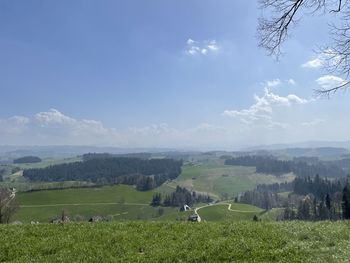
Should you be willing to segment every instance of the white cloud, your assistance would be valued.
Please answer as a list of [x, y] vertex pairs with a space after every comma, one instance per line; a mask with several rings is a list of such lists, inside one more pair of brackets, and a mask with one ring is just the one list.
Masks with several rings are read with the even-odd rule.
[[305, 68], [314, 69], [315, 69], [327, 66], [334, 66], [341, 62], [339, 54], [337, 54], [334, 50], [330, 49], [327, 49], [322, 52], [324, 53], [319, 53], [316, 57], [302, 64], [301, 67]]
[[317, 57], [317, 58], [310, 60], [301, 65], [301, 67], [306, 68], [319, 68], [323, 66], [324, 64], [323, 58], [322, 60], [321, 57]]
[[20, 143], [25, 144], [36, 144], [40, 145], [47, 144], [87, 144], [87, 145], [107, 143], [109, 141], [118, 142], [119, 135], [115, 130], [104, 127], [101, 122], [94, 120], [78, 120], [68, 116], [55, 109], [51, 109], [45, 112], [40, 112], [31, 117], [16, 116], [6, 119], [0, 119], [0, 139], [7, 140], [7, 144], [12, 142], [16, 144]]
[[316, 125], [322, 124], [326, 122], [324, 119], [320, 119], [318, 118], [311, 121], [305, 122], [303, 122], [301, 124], [302, 126], [307, 127], [318, 126]]
[[187, 40], [187, 44], [190, 45], [192, 45], [196, 42], [190, 38]]
[[35, 115], [35, 119], [43, 126], [55, 124], [73, 124], [77, 121], [73, 119], [67, 116], [66, 116], [57, 110], [55, 109], [51, 109], [47, 112], [40, 112]]
[[199, 55], [208, 55], [208, 54], [217, 52], [220, 49], [216, 41], [217, 40], [214, 40], [196, 41], [190, 38], [189, 38], [186, 43], [187, 43], [185, 50], [185, 53], [192, 56]]
[[324, 75], [316, 80], [317, 84], [322, 88], [324, 89], [328, 89], [336, 87], [346, 83], [347, 82], [343, 79], [339, 77], [332, 75]]
[[271, 88], [276, 87], [280, 85], [282, 84], [280, 83], [282, 83], [280, 79], [273, 79], [275, 80], [270, 80], [266, 82], [267, 87]]
[[294, 79], [290, 79], [289, 78], [288, 83], [292, 85], [296, 85], [296, 81]]
[[268, 125], [276, 126], [276, 125], [281, 127], [286, 125], [273, 121], [271, 116], [275, 107], [289, 107], [296, 104], [304, 104], [310, 101], [306, 99], [301, 98], [294, 94], [290, 94], [286, 96], [281, 96], [273, 93], [267, 88], [264, 89], [264, 95], [260, 97], [256, 95], [254, 98], [256, 102], [247, 109], [239, 110], [225, 110], [223, 113], [224, 116], [233, 117], [239, 118], [243, 123], [247, 124], [264, 121]]

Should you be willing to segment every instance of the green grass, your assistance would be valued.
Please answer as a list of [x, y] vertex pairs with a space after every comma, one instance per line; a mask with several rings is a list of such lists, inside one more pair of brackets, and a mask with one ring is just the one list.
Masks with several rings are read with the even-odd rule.
[[73, 157], [71, 158], [66, 158], [62, 159], [56, 158], [50, 158], [42, 159], [42, 161], [37, 163], [33, 163], [17, 164], [13, 164], [13, 166], [21, 168], [22, 170], [26, 169], [39, 168], [43, 168], [47, 167], [51, 165], [56, 165], [65, 163], [69, 163], [82, 161], [82, 158], [80, 157]]
[[134, 187], [125, 185], [110, 186], [90, 188], [74, 188], [58, 190], [50, 190], [27, 192], [21, 192], [17, 194], [17, 199], [20, 204], [20, 210], [12, 219], [27, 223], [33, 221], [48, 222], [59, 214], [64, 210], [72, 219], [79, 220], [86, 220], [95, 215], [105, 216], [112, 220], [137, 220], [142, 219], [146, 220], [151, 219], [187, 219], [188, 213], [180, 213], [177, 208], [163, 207], [164, 214], [159, 215], [159, 208], [151, 207], [149, 204], [155, 191], [146, 191], [144, 192], [135, 190]]
[[264, 221], [276, 221], [278, 217], [279, 216], [283, 213], [284, 209], [285, 208], [274, 208], [270, 210], [263, 213], [259, 216], [259, 220], [260, 219]]
[[208, 223], [146, 222], [112, 223], [52, 225], [0, 225], [0, 262], [146, 262], [290, 262], [311, 263], [318, 262], [336, 263], [349, 262], [350, 252], [349, 246], [350, 242], [350, 222], [322, 222], [318, 223], [306, 222], [282, 222], [266, 223], [262, 222]]
[[266, 184], [279, 183], [294, 180], [294, 174], [289, 174], [279, 177], [271, 175], [256, 173], [256, 169], [254, 167], [232, 166], [228, 166], [224, 165], [223, 160], [209, 160], [211, 161], [204, 162], [199, 165], [187, 165], [183, 166], [183, 172], [177, 179], [166, 184], [169, 186], [174, 187], [178, 185], [204, 193], [209, 193], [218, 199], [226, 193], [231, 197], [237, 194], [254, 188], [259, 184]]
[[[59, 188], [65, 188], [83, 186], [89, 186], [94, 185], [93, 183], [83, 182], [30, 182], [23, 177], [23, 169], [39, 168], [43, 168], [51, 165], [55, 165], [64, 163], [68, 163], [81, 161], [81, 157], [73, 157], [71, 158], [60, 159], [50, 158], [44, 159], [39, 163], [16, 164], [6, 165], [2, 165], [1, 168], [5, 168], [6, 172], [4, 177], [4, 181], [0, 183], [0, 187], [12, 188], [16, 188], [16, 190], [22, 192], [34, 190], [50, 189]], [[21, 170], [15, 173], [11, 172], [13, 168], [20, 168]]]
[[209, 221], [233, 221], [248, 220], [252, 220], [254, 215], [258, 216], [263, 210], [257, 207], [251, 205], [235, 203], [231, 205], [231, 210], [228, 210], [229, 204], [227, 203], [220, 203], [210, 206], [208, 206], [198, 210], [198, 214], [199, 214], [202, 220]]

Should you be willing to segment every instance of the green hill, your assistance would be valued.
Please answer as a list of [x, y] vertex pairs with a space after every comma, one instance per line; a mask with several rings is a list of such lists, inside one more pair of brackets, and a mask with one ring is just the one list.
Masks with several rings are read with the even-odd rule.
[[46, 224], [40, 225], [0, 225], [0, 262], [153, 262], [296, 262], [304, 263], [309, 262], [325, 262], [330, 263], [349, 262], [350, 253], [349, 246], [350, 235], [349, 230], [350, 222], [291, 222], [275, 223], [251, 222], [218, 223], [138, 222], [53, 225]]
[[217, 160], [210, 160], [195, 164], [188, 164], [183, 166], [181, 175], [174, 180], [160, 187], [161, 190], [163, 186], [177, 187], [176, 185], [192, 189], [198, 192], [208, 193], [217, 198], [227, 195], [230, 197], [237, 194], [254, 188], [259, 184], [265, 184], [280, 183], [288, 181], [292, 181], [295, 177], [292, 173], [287, 174], [277, 177], [272, 175], [256, 173], [256, 167], [249, 167], [224, 165], [224, 160], [215, 159]]
[[25, 223], [33, 221], [48, 222], [53, 218], [60, 214], [64, 210], [72, 219], [79, 220], [87, 220], [92, 216], [98, 215], [107, 217], [111, 220], [164, 219], [170, 219], [174, 220], [179, 218], [186, 219], [188, 213], [180, 213], [177, 208], [173, 208], [165, 207], [161, 209], [157, 207], [155, 208], [149, 205], [151, 201], [154, 191], [137, 191], [134, 187], [125, 185], [116, 185], [111, 186], [88, 188], [76, 188], [57, 190], [50, 190], [18, 193], [17, 198], [20, 204], [20, 211], [14, 216], [13, 220], [18, 220]]

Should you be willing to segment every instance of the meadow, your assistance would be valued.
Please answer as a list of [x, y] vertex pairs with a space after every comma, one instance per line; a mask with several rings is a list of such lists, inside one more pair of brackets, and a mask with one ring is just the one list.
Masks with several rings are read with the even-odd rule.
[[168, 182], [166, 185], [174, 188], [177, 185], [200, 192], [209, 194], [216, 198], [220, 198], [226, 195], [226, 196], [231, 197], [237, 194], [254, 188], [259, 184], [266, 184], [279, 183], [289, 181], [291, 181], [296, 177], [292, 174], [287, 174], [277, 177], [272, 175], [256, 173], [255, 167], [232, 166], [224, 165], [224, 161], [219, 159], [205, 160], [198, 164], [194, 165], [184, 165], [183, 170], [180, 176], [171, 182]]
[[162, 208], [149, 206], [154, 192], [155, 191], [145, 191], [143, 192], [135, 190], [134, 187], [125, 185], [110, 186], [86, 188], [75, 188], [56, 190], [49, 190], [26, 192], [21, 192], [17, 194], [17, 199], [20, 204], [20, 209], [15, 215], [12, 220], [27, 223], [32, 221], [47, 222], [59, 215], [64, 211], [71, 219], [78, 220], [87, 220], [91, 217], [97, 215], [106, 217], [110, 220], [138, 220], [159, 219], [186, 220], [189, 213], [180, 213], [177, 208], [163, 207]]
[[[19, 221], [26, 223], [33, 221], [48, 222], [62, 213], [63, 211], [76, 221], [85, 221], [93, 216], [100, 215], [112, 220], [185, 220], [191, 212], [185, 213], [178, 212], [178, 208], [160, 207], [153, 208], [149, 205], [153, 195], [156, 192], [167, 194], [173, 191], [179, 185], [201, 193], [209, 194], [217, 200], [230, 198], [241, 192], [252, 189], [258, 184], [291, 181], [294, 177], [293, 173], [278, 177], [271, 175], [255, 173], [255, 167], [225, 166], [222, 159], [202, 159], [194, 165], [190, 164], [184, 165], [181, 175], [175, 180], [166, 183], [151, 191], [136, 191], [133, 186], [120, 185], [97, 187], [91, 183], [85, 182], [37, 182], [31, 183], [24, 180], [20, 171], [8, 177], [6, 181], [2, 182], [2, 186], [14, 187], [18, 190], [17, 197], [21, 207], [17, 214], [13, 217], [12, 221]], [[263, 213], [261, 209], [251, 206], [240, 204], [232, 204], [232, 209], [228, 210], [228, 204], [222, 204], [199, 209], [202, 219], [209, 221], [251, 220], [255, 214], [265, 220], [275, 220], [278, 214], [270, 212]], [[66, 161], [77, 161], [77, 157], [68, 159], [48, 159], [38, 164], [28, 164], [28, 167], [52, 165]], [[197, 204], [198, 207], [205, 204]], [[42, 191], [31, 191], [40, 189]]]
[[250, 221], [230, 223], [229, 222], [213, 223], [163, 222], [140, 222], [88, 223], [57, 225], [44, 224], [40, 225], [0, 225], [0, 262], [301, 262], [322, 262], [333, 263], [349, 262], [350, 252], [350, 222], [254, 222]]
[[263, 210], [257, 207], [251, 205], [236, 203], [231, 204], [227, 203], [220, 203], [215, 205], [207, 206], [202, 208], [197, 210], [197, 211], [203, 221], [235, 221], [248, 220], [252, 220], [255, 215], [259, 216], [263, 211]]

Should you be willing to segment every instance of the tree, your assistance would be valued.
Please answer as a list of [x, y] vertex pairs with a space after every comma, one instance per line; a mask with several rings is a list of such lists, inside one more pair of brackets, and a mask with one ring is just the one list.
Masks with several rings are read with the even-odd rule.
[[[301, 20], [302, 16], [309, 15], [316, 13], [321, 13], [325, 14], [329, 12], [335, 14], [334, 19], [340, 18], [338, 22], [330, 21], [329, 25], [332, 42], [328, 45], [321, 48], [320, 52], [325, 61], [324, 64], [326, 70], [348, 77], [350, 73], [350, 15], [349, 11], [350, 5], [348, 0], [263, 0], [259, 0], [261, 9], [272, 15], [267, 18], [262, 16], [259, 20], [258, 32], [259, 46], [267, 50], [268, 54], [279, 56], [283, 42], [288, 38], [291, 27]], [[338, 85], [330, 88], [315, 90], [319, 94], [324, 94], [328, 96], [332, 93], [340, 89], [348, 87], [350, 81], [345, 81]]]
[[346, 186], [345, 186], [343, 190], [342, 205], [343, 219], [350, 219], [350, 189], [348, 185]]
[[11, 217], [18, 211], [19, 207], [18, 203], [15, 199], [15, 194], [14, 192], [4, 188], [0, 188], [0, 224], [10, 223], [9, 222]]
[[311, 200], [309, 196], [306, 196], [299, 204], [297, 214], [298, 212], [298, 219], [303, 220], [309, 220], [311, 216], [310, 217]]
[[161, 204], [162, 198], [160, 193], [155, 193], [152, 198], [151, 205], [152, 206], [160, 206]]
[[331, 198], [328, 192], [325, 199], [326, 206], [328, 210], [331, 210]]

